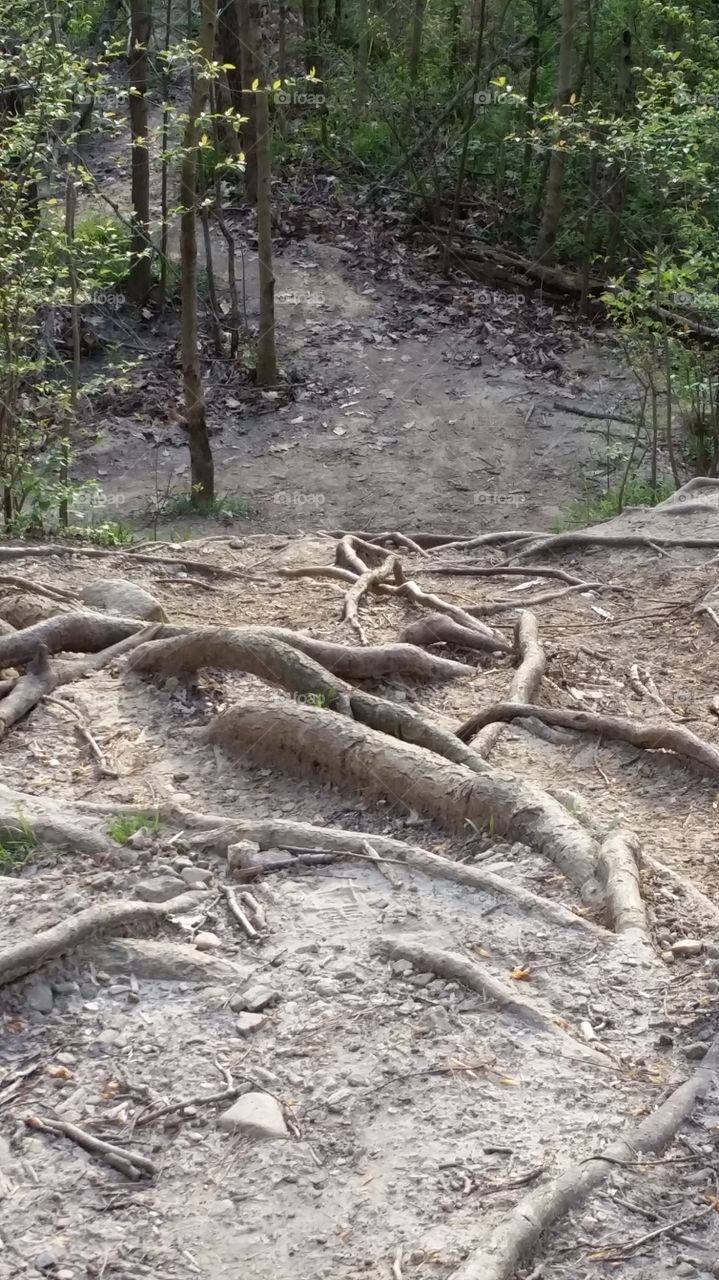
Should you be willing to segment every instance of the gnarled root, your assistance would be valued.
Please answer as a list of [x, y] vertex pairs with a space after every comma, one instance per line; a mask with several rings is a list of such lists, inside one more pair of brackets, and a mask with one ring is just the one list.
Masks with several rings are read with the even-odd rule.
[[[515, 633], [516, 644], [522, 660], [511, 682], [509, 697], [510, 702], [529, 702], [536, 694], [543, 678], [546, 664], [544, 652], [539, 641], [537, 618], [529, 611], [523, 611], [518, 620]], [[502, 732], [502, 723], [497, 722], [487, 725], [481, 730], [474, 742], [474, 748], [481, 757], [486, 758]]]
[[636, 1163], [639, 1155], [660, 1152], [672, 1141], [680, 1127], [690, 1116], [696, 1103], [719, 1078], [719, 1037], [717, 1037], [693, 1075], [673, 1092], [656, 1111], [641, 1122], [634, 1131], [610, 1144], [602, 1153], [570, 1166], [558, 1177], [521, 1200], [508, 1218], [496, 1229], [488, 1243], [474, 1251], [460, 1268], [451, 1274], [450, 1280], [514, 1280], [518, 1268], [531, 1259], [543, 1233], [559, 1219], [585, 1202], [591, 1192], [608, 1177], [617, 1164]]
[[585, 829], [548, 794], [523, 780], [490, 768], [481, 774], [439, 758], [422, 748], [392, 740], [374, 730], [314, 707], [291, 704], [266, 705], [258, 702], [246, 704], [215, 719], [209, 728], [209, 741], [296, 771], [320, 769], [335, 783], [390, 798], [457, 831], [490, 823], [494, 831], [537, 848], [546, 855], [579, 890], [586, 905], [601, 909], [605, 899], [595, 875], [597, 847]]
[[492, 653], [500, 652], [512, 653], [512, 646], [501, 637], [489, 636], [475, 629], [463, 626], [443, 614], [435, 613], [406, 626], [400, 634], [400, 640], [415, 645], [425, 646], [442, 643], [469, 650]]

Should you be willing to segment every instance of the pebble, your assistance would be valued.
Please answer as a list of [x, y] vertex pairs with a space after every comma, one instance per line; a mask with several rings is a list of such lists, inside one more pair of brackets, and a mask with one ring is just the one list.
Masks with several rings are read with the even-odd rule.
[[260, 851], [260, 847], [258, 843], [250, 841], [240, 841], [228, 846], [227, 851], [227, 861], [230, 868], [237, 866], [245, 867], [251, 865], [253, 859]]
[[56, 1266], [56, 1258], [53, 1252], [48, 1247], [39, 1252], [34, 1259], [34, 1265], [40, 1270], [47, 1270]]
[[211, 879], [212, 872], [208, 869], [199, 867], [190, 866], [181, 868], [180, 876], [187, 886], [194, 887], [201, 886]]
[[690, 1060], [702, 1060], [706, 1054], [708, 1047], [708, 1043], [698, 1042], [691, 1042], [685, 1046], [685, 1056]]
[[260, 1029], [262, 1025], [266, 1022], [266, 1018], [261, 1014], [249, 1012], [242, 1012], [237, 1020], [236, 1027], [238, 1034], [245, 1035]]
[[338, 994], [341, 988], [338, 982], [328, 977], [324, 977], [319, 980], [316, 985], [315, 990], [318, 995], [324, 998], [330, 998]]
[[271, 1095], [259, 1092], [251, 1092], [242, 1096], [226, 1111], [219, 1118], [219, 1128], [225, 1131], [241, 1131], [252, 1137], [270, 1140], [286, 1138], [288, 1133], [279, 1103]]
[[186, 883], [180, 878], [173, 875], [157, 875], [140, 882], [135, 887], [134, 893], [136, 898], [149, 902], [164, 902], [178, 896], [186, 891]]
[[398, 959], [391, 964], [391, 971], [394, 976], [403, 977], [413, 972], [413, 967], [410, 961], [403, 959]]
[[696, 1276], [696, 1269], [691, 1263], [685, 1262], [679, 1262], [675, 1268], [674, 1274], [679, 1277]]
[[195, 936], [194, 943], [195, 947], [201, 951], [209, 951], [217, 948], [221, 946], [221, 941], [217, 935], [208, 931], [201, 931]]
[[431, 972], [421, 972], [412, 976], [410, 980], [413, 986], [420, 988], [428, 987], [435, 979], [435, 974]]
[[278, 993], [273, 989], [267, 986], [259, 984], [247, 988], [241, 995], [242, 1003], [240, 1007], [245, 1011], [254, 1012], [258, 1012], [273, 1002], [278, 999]]
[[691, 939], [680, 939], [672, 944], [671, 950], [675, 957], [690, 957], [700, 955], [703, 950], [703, 943], [697, 940]]
[[52, 1011], [54, 1001], [52, 989], [48, 984], [40, 982], [33, 985], [30, 990], [27, 997], [27, 1002], [30, 1007], [40, 1013], [47, 1014]]

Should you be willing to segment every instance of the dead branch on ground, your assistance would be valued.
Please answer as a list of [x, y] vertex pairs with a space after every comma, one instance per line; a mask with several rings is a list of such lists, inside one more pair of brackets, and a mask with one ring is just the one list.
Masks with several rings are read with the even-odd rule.
[[681, 725], [638, 721], [625, 717], [616, 717], [588, 711], [558, 709], [526, 704], [496, 703], [475, 715], [457, 729], [457, 735], [462, 741], [469, 742], [478, 730], [497, 721], [507, 722], [520, 718], [533, 717], [544, 723], [624, 742], [643, 749], [670, 752], [700, 765], [713, 774], [719, 776], [719, 750], [697, 737], [692, 731]]
[[570, 1166], [558, 1177], [521, 1200], [506, 1220], [495, 1230], [487, 1243], [471, 1253], [468, 1259], [451, 1275], [450, 1280], [513, 1280], [518, 1268], [533, 1257], [543, 1233], [562, 1217], [583, 1204], [594, 1189], [607, 1179], [616, 1163], [637, 1163], [641, 1155], [663, 1151], [674, 1138], [680, 1127], [691, 1115], [696, 1103], [719, 1078], [719, 1036], [712, 1043], [705, 1057], [690, 1078], [681, 1085], [651, 1114], [626, 1136], [611, 1143], [602, 1153]]
[[69, 1138], [87, 1151], [99, 1156], [107, 1163], [133, 1181], [157, 1174], [156, 1166], [144, 1155], [106, 1142], [66, 1121], [32, 1116], [26, 1118], [27, 1126], [39, 1132], [61, 1135]]

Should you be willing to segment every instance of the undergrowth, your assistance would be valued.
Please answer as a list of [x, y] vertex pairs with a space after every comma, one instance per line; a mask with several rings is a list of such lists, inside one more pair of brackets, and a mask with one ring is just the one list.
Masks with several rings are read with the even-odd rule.
[[623, 494], [619, 487], [599, 493], [587, 479], [582, 480], [583, 496], [570, 504], [566, 511], [552, 523], [552, 531], [558, 533], [606, 521], [621, 513], [627, 507], [653, 507], [667, 499], [674, 490], [672, 485], [662, 481], [655, 487], [637, 477], [630, 477], [624, 487]]
[[113, 820], [108, 828], [108, 834], [116, 843], [126, 844], [132, 836], [141, 830], [146, 829], [150, 831], [156, 831], [159, 826], [159, 814], [146, 813], [133, 815], [117, 815]]
[[37, 847], [37, 840], [30, 824], [22, 815], [18, 815], [17, 822], [19, 832], [13, 837], [6, 837], [0, 844], [0, 875], [11, 875], [25, 864]]

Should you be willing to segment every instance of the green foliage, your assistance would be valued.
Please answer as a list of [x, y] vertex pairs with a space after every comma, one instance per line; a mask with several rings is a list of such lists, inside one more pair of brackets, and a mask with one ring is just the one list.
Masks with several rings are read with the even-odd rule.
[[586, 479], [582, 480], [583, 496], [570, 505], [565, 514], [557, 519], [552, 526], [554, 533], [580, 528], [611, 519], [627, 506], [639, 506], [652, 507], [668, 498], [674, 490], [672, 485], [662, 481], [655, 487], [634, 474], [627, 480], [622, 494], [619, 486], [603, 493], [597, 491], [597, 486]]
[[253, 509], [248, 499], [238, 495], [216, 496], [211, 505], [200, 509], [194, 504], [192, 494], [183, 493], [166, 495], [160, 499], [160, 509], [159, 514], [163, 517], [180, 517], [200, 515], [228, 520], [239, 518], [246, 518], [252, 515]]
[[108, 836], [119, 844], [126, 844], [133, 835], [144, 829], [154, 832], [158, 830], [160, 823], [159, 813], [149, 813], [133, 814], [135, 815], [118, 815], [114, 817], [108, 828]]
[[12, 875], [25, 864], [37, 847], [37, 840], [30, 824], [22, 815], [18, 815], [17, 822], [18, 830], [16, 834], [5, 836], [4, 840], [0, 841], [0, 875]]
[[104, 290], [121, 286], [126, 280], [130, 266], [130, 252], [131, 238], [128, 226], [115, 217], [90, 212], [77, 222], [73, 247], [80, 283], [85, 292], [92, 288]]

